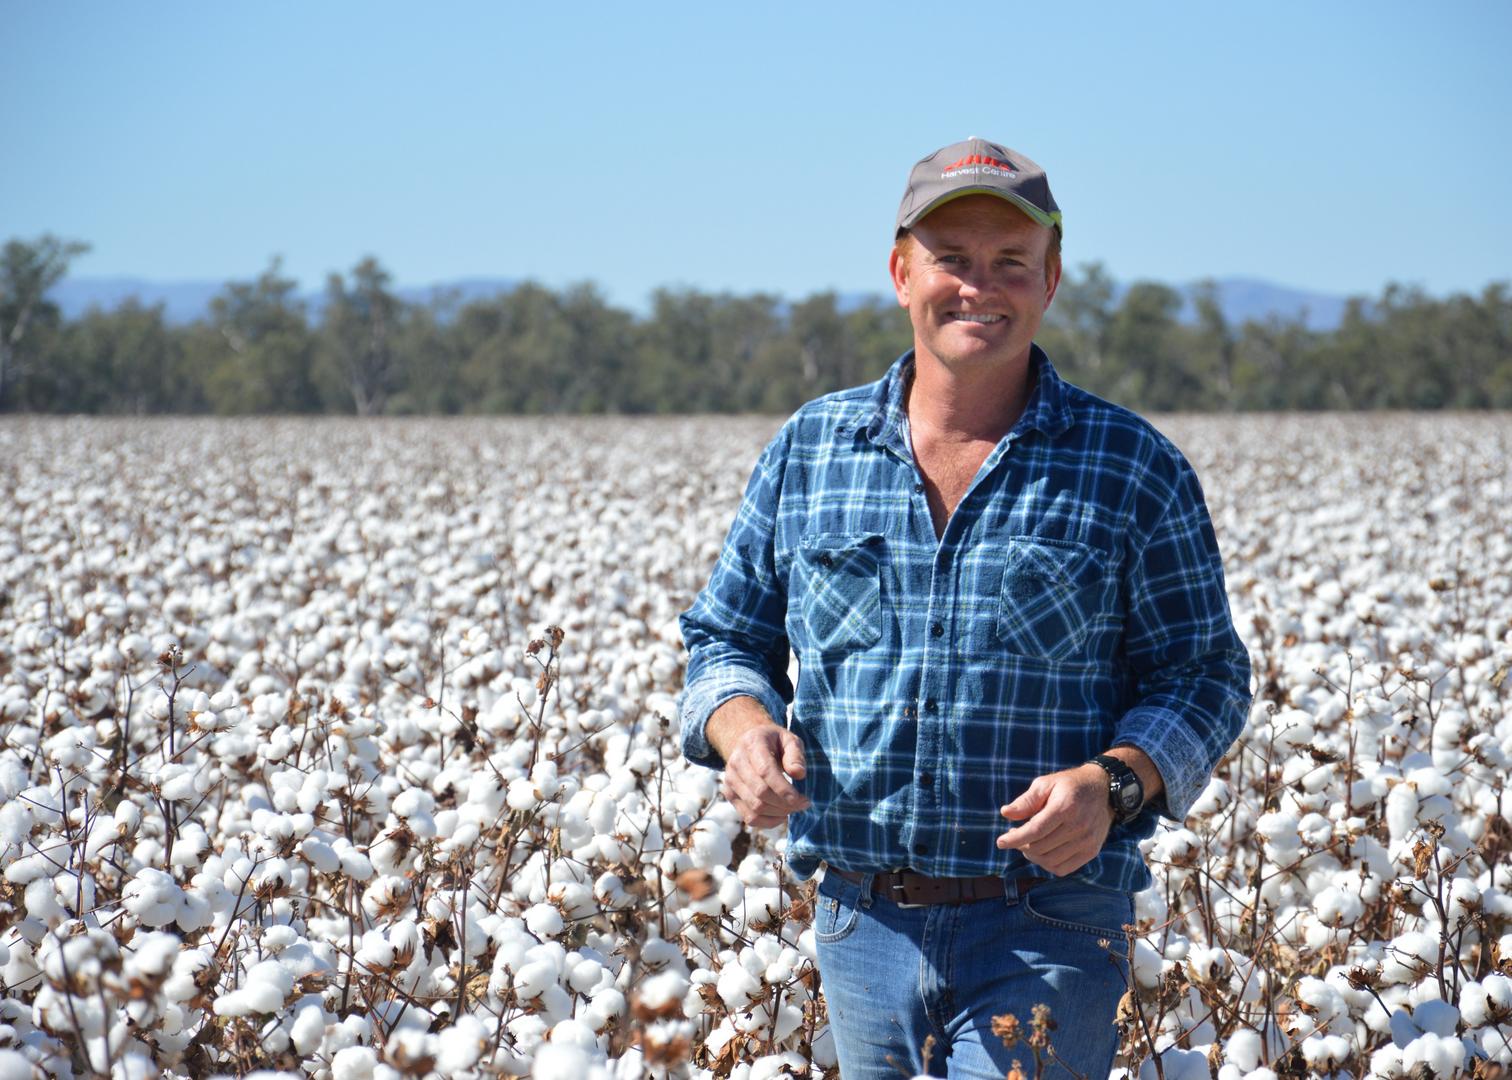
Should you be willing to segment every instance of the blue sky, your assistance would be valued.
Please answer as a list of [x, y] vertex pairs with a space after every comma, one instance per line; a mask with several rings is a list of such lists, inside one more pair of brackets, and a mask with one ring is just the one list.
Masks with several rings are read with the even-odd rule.
[[882, 291], [892, 222], [909, 167], [926, 152], [974, 133], [1003, 142], [1044, 164], [1066, 219], [1067, 261], [1101, 260], [1120, 280], [1247, 276], [1329, 293], [1376, 293], [1390, 280], [1445, 294], [1512, 277], [1510, 4], [1358, 2], [985, 4], [962, 9], [920, 4], [583, 4], [563, 6], [463, 3], [85, 3], [2, 0], [6, 45], [0, 80], [0, 239], [53, 233], [92, 244], [73, 273], [163, 280], [252, 278], [277, 254], [307, 288], [372, 252], [406, 286], [476, 276], [598, 282], [613, 300], [638, 307], [661, 284], [802, 296], [821, 289]]

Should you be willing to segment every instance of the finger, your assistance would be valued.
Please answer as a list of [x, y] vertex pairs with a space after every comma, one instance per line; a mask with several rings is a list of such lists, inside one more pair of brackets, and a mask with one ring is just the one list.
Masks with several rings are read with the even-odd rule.
[[775, 758], [770, 758], [763, 764], [758, 778], [767, 790], [766, 801], [797, 809], [807, 805], [808, 800], [796, 790], [781, 770]]
[[[764, 762], [751, 756], [744, 755], [733, 759], [724, 779], [735, 797], [730, 799], [748, 823], [754, 814], [769, 818], [775, 815], [780, 820], [788, 814], [808, 807], [810, 802], [794, 789], [776, 768], [774, 761], [769, 758]], [[782, 787], [773, 790], [778, 783]]]
[[801, 740], [790, 732], [784, 732], [782, 738], [783, 746], [782, 765], [783, 771], [791, 777], [802, 778], [806, 775], [806, 768], [803, 748]]
[[1001, 815], [1010, 820], [1026, 820], [1040, 811], [1044, 806], [1049, 796], [1044, 785], [1038, 779], [1026, 791], [1017, 798], [1000, 808]]
[[1026, 824], [1011, 829], [1000, 838], [999, 847], [1022, 850], [1039, 845], [1054, 831], [1057, 823], [1048, 817], [1037, 816]]

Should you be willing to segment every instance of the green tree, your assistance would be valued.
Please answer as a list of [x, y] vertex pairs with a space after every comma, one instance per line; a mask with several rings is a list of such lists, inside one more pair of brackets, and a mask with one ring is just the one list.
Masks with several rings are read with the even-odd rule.
[[267, 270], [252, 282], [232, 282], [211, 303], [211, 325], [219, 339], [207, 359], [209, 371], [204, 388], [211, 407], [218, 413], [297, 413], [318, 411], [320, 402], [311, 376], [316, 344], [304, 317], [303, 304], [294, 297], [296, 281], [280, 276], [281, 260], [275, 257]]
[[399, 387], [400, 363], [394, 347], [404, 313], [404, 303], [390, 291], [391, 275], [370, 255], [353, 267], [350, 288], [340, 274], [330, 274], [327, 283], [327, 298], [320, 329], [320, 378], [334, 392], [338, 386], [360, 417], [383, 413], [390, 395]]
[[112, 311], [92, 309], [81, 318], [67, 325], [58, 345], [60, 367], [69, 373], [72, 388], [66, 408], [72, 411], [138, 415], [193, 410], [193, 390], [180, 385], [184, 377], [183, 335], [177, 334], [167, 325], [162, 304], [144, 307], [134, 296]]
[[37, 373], [47, 351], [38, 347], [39, 327], [48, 330], [56, 329], [60, 320], [59, 309], [45, 297], [53, 286], [64, 277], [70, 261], [89, 250], [89, 245], [75, 241], [64, 241], [50, 234], [45, 234], [33, 243], [10, 239], [0, 251], [0, 410], [8, 408], [11, 386]]
[[1189, 377], [1180, 344], [1176, 317], [1181, 307], [1181, 295], [1166, 285], [1149, 282], [1139, 282], [1131, 286], [1111, 318], [1107, 330], [1107, 359], [1110, 396], [1122, 403], [1153, 410], [1169, 410], [1185, 407], [1190, 392]]

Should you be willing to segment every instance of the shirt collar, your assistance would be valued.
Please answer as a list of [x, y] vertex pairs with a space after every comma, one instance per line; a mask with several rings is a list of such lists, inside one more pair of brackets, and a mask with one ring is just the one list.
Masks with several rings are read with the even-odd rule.
[[[1025, 408], [1011, 432], [1017, 436], [1036, 429], [1049, 437], [1055, 437], [1071, 426], [1074, 420], [1067, 384], [1059, 376], [1047, 355], [1037, 344], [1031, 344], [1030, 361], [1035, 378], [1035, 387]], [[869, 403], [870, 407], [860, 426], [867, 437], [882, 445], [902, 442], [905, 426], [905, 394], [913, 372], [914, 352], [911, 348], [899, 358], [877, 384]]]

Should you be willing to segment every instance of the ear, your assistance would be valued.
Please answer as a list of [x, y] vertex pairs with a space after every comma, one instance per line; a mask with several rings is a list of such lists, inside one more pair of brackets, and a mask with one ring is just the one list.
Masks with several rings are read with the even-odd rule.
[[1061, 258], [1055, 258], [1047, 268], [1047, 287], [1045, 303], [1045, 310], [1049, 308], [1057, 290], [1062, 276], [1062, 262]]
[[909, 305], [908, 259], [895, 244], [889, 256], [889, 269], [899, 306], [906, 309]]

